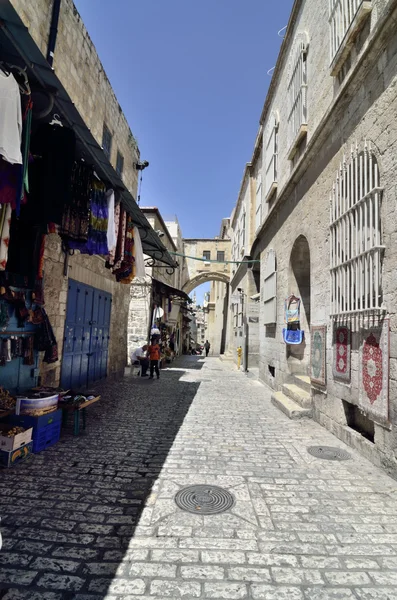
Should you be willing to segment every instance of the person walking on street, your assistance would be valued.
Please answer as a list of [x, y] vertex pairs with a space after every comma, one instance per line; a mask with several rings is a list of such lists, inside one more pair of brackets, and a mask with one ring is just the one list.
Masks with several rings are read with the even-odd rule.
[[208, 357], [209, 351], [211, 346], [208, 340], [205, 342], [204, 349], [205, 347], [206, 357]]
[[153, 338], [151, 344], [149, 346], [147, 351], [150, 362], [150, 379], [153, 379], [154, 373], [155, 371], [158, 380], [160, 376], [159, 369], [160, 351], [160, 347], [155, 338]]

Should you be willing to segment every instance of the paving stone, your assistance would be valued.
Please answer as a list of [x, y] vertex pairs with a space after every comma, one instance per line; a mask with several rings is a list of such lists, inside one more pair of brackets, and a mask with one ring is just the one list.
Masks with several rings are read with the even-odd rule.
[[153, 580], [150, 585], [150, 593], [155, 596], [182, 598], [187, 598], [187, 599], [200, 597], [201, 593], [201, 584], [194, 582], [182, 582], [162, 580]]
[[134, 577], [169, 577], [171, 578], [176, 576], [176, 566], [168, 564], [156, 563], [142, 563], [136, 562], [130, 566], [129, 571], [129, 575]]
[[24, 586], [31, 584], [33, 580], [37, 575], [37, 571], [24, 570], [16, 569], [12, 569], [0, 568], [0, 582], [3, 584], [13, 583]]
[[4, 553], [0, 553], [0, 565], [10, 565], [15, 566], [24, 567], [28, 566], [31, 561], [32, 561], [33, 557], [32, 555], [21, 554], [13, 552]]
[[204, 583], [204, 593], [206, 598], [217, 598], [234, 600], [243, 599], [247, 597], [247, 588], [246, 584], [241, 583], [217, 582], [213, 582], [209, 583]]
[[396, 587], [377, 587], [375, 588], [355, 588], [354, 591], [356, 595], [359, 600], [396, 600]]
[[197, 563], [199, 559], [199, 552], [194, 550], [158, 550], [154, 549], [151, 554], [152, 556], [152, 560], [158, 562], [186, 563]]
[[71, 592], [80, 590], [84, 584], [85, 580], [80, 577], [69, 575], [62, 575], [50, 573], [46, 573], [40, 577], [37, 584], [40, 587], [58, 590], [71, 591]]
[[74, 573], [79, 569], [80, 563], [75, 561], [67, 560], [60, 558], [51, 558], [41, 557], [35, 559], [31, 564], [31, 568], [43, 571], [63, 572], [67, 572]]
[[258, 567], [234, 567], [227, 570], [228, 580], [234, 580], [254, 582], [271, 582], [271, 578], [269, 569], [262, 568]]
[[37, 592], [30, 590], [26, 592], [22, 590], [16, 589], [10, 589], [4, 593], [6, 594], [1, 596], [2, 600], [62, 600], [62, 595], [58, 593], [52, 592]]
[[233, 564], [243, 564], [246, 560], [246, 556], [244, 552], [234, 551], [229, 551], [203, 550], [201, 553], [201, 558], [204, 563], [210, 563]]
[[298, 587], [290, 587], [276, 586], [253, 584], [251, 588], [252, 597], [256, 600], [305, 600], [303, 593]]
[[185, 579], [205, 579], [222, 580], [225, 576], [225, 572], [223, 568], [218, 566], [206, 566], [202, 565], [198, 566], [181, 566], [180, 571], [181, 577]]
[[118, 579], [108, 578], [95, 578], [90, 581], [89, 586], [89, 591], [113, 594], [117, 595], [120, 594], [143, 594], [145, 590], [145, 582], [141, 579], [126, 579], [122, 578]]
[[287, 584], [320, 584], [324, 582], [320, 572], [316, 570], [280, 567], [271, 567], [271, 573], [276, 583]]
[[352, 591], [348, 589], [344, 588], [306, 588], [304, 592], [306, 600], [356, 600], [356, 597]]

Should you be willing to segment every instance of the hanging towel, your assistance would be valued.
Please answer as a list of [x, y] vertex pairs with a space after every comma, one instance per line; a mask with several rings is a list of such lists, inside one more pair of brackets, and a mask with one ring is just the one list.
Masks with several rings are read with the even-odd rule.
[[6, 161], [12, 164], [22, 164], [23, 161], [21, 149], [22, 131], [22, 113], [20, 92], [19, 87], [14, 77], [11, 73], [8, 76], [0, 71], [0, 153]]
[[138, 228], [135, 225], [134, 230], [135, 252], [135, 263], [136, 277], [145, 277], [146, 273], [145, 268], [144, 258], [141, 240]]
[[113, 189], [109, 189], [106, 193], [107, 202], [108, 208], [108, 217], [107, 240], [108, 248], [110, 253], [115, 250], [117, 241], [116, 233], [115, 218], [115, 197]]

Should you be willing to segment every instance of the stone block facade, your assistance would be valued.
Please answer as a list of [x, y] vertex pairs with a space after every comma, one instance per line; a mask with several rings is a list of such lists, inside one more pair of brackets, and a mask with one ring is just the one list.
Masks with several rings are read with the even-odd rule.
[[[308, 374], [310, 363], [310, 329], [315, 325], [326, 325], [326, 386], [311, 385], [314, 417], [337, 436], [359, 449], [365, 456], [387, 468], [393, 475], [397, 475], [397, 331], [396, 308], [397, 297], [395, 283], [397, 224], [395, 215], [397, 166], [397, 5], [396, 0], [370, 2], [372, 10], [355, 35], [343, 67], [336, 76], [330, 74], [329, 37], [329, 4], [327, 0], [296, 0], [261, 119], [264, 149], [270, 119], [275, 113], [279, 114], [277, 192], [271, 199], [262, 199], [262, 222], [251, 250], [252, 256], [260, 256], [261, 264], [260, 282], [261, 296], [259, 319], [260, 354], [259, 361], [261, 379], [277, 391], [296, 373]], [[331, 317], [330, 232], [330, 199], [343, 156], [348, 163], [352, 146], [363, 152], [366, 143], [378, 165], [381, 191], [381, 242], [384, 247], [381, 272], [384, 313], [359, 317], [354, 314], [344, 319], [352, 329], [351, 378], [350, 383], [341, 383], [334, 379], [332, 371], [334, 321]], [[359, 396], [362, 383], [359, 377], [359, 335], [365, 324], [385, 316], [390, 316], [390, 338], [389, 421], [384, 423], [363, 412], [359, 404]], [[303, 136], [292, 158], [288, 128], [289, 102], [287, 93], [296, 43], [305, 38], [307, 133]], [[292, 292], [302, 298], [301, 325], [305, 332], [305, 343], [295, 348], [283, 343], [284, 300]], [[277, 316], [274, 324], [265, 323], [263, 293], [267, 255], [270, 249], [276, 253], [276, 282]], [[373, 436], [366, 436], [359, 426], [351, 428], [345, 406], [358, 407], [357, 418], [373, 427]], [[262, 170], [262, 179], [267, 164], [265, 160]]]

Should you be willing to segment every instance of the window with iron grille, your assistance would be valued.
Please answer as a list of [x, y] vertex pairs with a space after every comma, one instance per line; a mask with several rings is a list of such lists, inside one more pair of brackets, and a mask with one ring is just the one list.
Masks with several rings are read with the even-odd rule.
[[341, 68], [344, 58], [349, 53], [354, 36], [360, 27], [362, 22], [367, 16], [372, 9], [372, 4], [371, 0], [329, 0], [330, 14], [329, 20], [330, 30], [331, 75], [336, 75]]
[[103, 129], [102, 147], [106, 156], [110, 159], [111, 153], [112, 140], [112, 136], [108, 128], [104, 122]]
[[122, 177], [123, 171], [124, 162], [124, 158], [118, 150], [117, 154], [116, 165], [116, 171], [120, 177]]
[[203, 251], [203, 258], [208, 261], [211, 260], [211, 252], [209, 251]]
[[294, 156], [297, 148], [300, 142], [307, 133], [307, 64], [308, 38], [306, 33], [299, 33], [296, 39], [291, 53], [288, 76], [288, 104], [289, 108], [288, 115], [288, 136], [290, 152], [288, 157], [291, 161]]
[[369, 145], [365, 143], [364, 151], [359, 152], [357, 144], [352, 150], [349, 157], [343, 157], [330, 198], [330, 229], [331, 315], [335, 317], [380, 311], [382, 307], [382, 258], [384, 249], [381, 238], [381, 202], [382, 192], [377, 161]]
[[265, 139], [265, 167], [266, 171], [265, 178], [265, 198], [268, 199], [275, 190], [277, 186], [278, 148], [278, 133], [279, 121], [278, 114], [273, 112], [270, 117], [266, 130]]
[[220, 262], [224, 262], [225, 260], [225, 252], [223, 251], [217, 251], [217, 261]]

